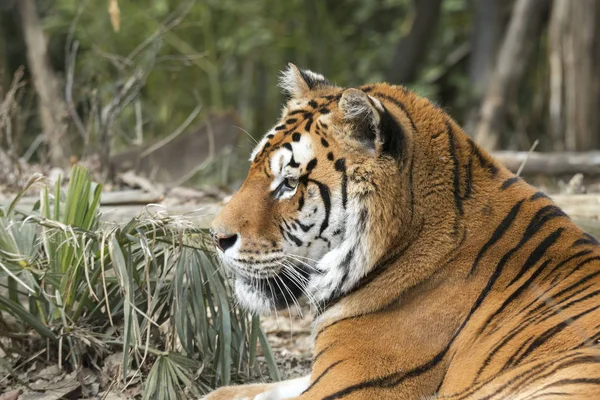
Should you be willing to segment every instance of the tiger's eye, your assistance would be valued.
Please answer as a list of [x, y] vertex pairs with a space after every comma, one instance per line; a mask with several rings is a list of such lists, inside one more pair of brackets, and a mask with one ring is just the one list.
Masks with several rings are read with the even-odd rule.
[[298, 186], [299, 182], [299, 178], [289, 177], [285, 179], [285, 184], [287, 187], [291, 189], [294, 189]]

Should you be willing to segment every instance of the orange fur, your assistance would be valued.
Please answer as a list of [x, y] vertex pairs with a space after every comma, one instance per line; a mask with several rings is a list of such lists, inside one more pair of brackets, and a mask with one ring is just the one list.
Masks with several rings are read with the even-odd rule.
[[[316, 148], [314, 178], [327, 185], [332, 193], [339, 193], [341, 183], [328, 153], [345, 160], [348, 198], [359, 199], [365, 210], [370, 265], [364, 265], [364, 277], [352, 288], [320, 305], [324, 308], [315, 321], [315, 359], [311, 375], [311, 384], [297, 399], [453, 399], [600, 399], [600, 271], [600, 245], [585, 234], [545, 196], [518, 178], [478, 147], [443, 110], [404, 88], [381, 83], [358, 88], [379, 102], [402, 129], [402, 155], [396, 158], [382, 152], [383, 142], [376, 142], [374, 152], [366, 150], [364, 142], [356, 139], [359, 122], [349, 122], [340, 103], [344, 89], [322, 84], [309, 91], [303, 86], [300, 101], [291, 99], [279, 124], [301, 127], [308, 115], [316, 122], [322, 114], [328, 125], [318, 136], [314, 125], [308, 133], [316, 143], [324, 135], [329, 145]], [[297, 196], [278, 202], [269, 197], [269, 177], [264, 173], [270, 152], [268, 148], [255, 159], [245, 183], [213, 223], [215, 231], [234, 232], [247, 238], [248, 248], [260, 252], [267, 241], [281, 241], [277, 220], [298, 213]], [[211, 399], [240, 398], [256, 395], [241, 387], [213, 393]], [[272, 139], [271, 149], [292, 140], [282, 129]], [[295, 113], [308, 99], [315, 105], [308, 114]]]

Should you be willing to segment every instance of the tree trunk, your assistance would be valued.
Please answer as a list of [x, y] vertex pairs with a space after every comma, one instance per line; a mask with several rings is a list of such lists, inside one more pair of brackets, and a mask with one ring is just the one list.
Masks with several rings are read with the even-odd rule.
[[49, 158], [52, 165], [65, 167], [69, 164], [70, 146], [67, 135], [67, 126], [66, 122], [67, 110], [58, 81], [50, 64], [45, 39], [36, 7], [35, 0], [20, 0], [16, 2], [27, 47], [27, 59], [30, 72], [37, 95], [40, 118], [49, 151]]
[[600, 109], [600, 75], [597, 70], [600, 60], [600, 0], [555, 0], [552, 12], [550, 31], [550, 54], [549, 58], [550, 74], [550, 101], [549, 108], [551, 137], [555, 149], [577, 151], [600, 148], [600, 117], [598, 113]]
[[493, 71], [499, 46], [501, 42], [504, 22], [503, 11], [505, 4], [502, 0], [480, 0], [475, 3], [474, 20], [473, 29], [471, 33], [471, 54], [469, 58], [469, 80], [472, 92], [472, 105], [465, 126], [466, 132], [473, 132], [479, 119], [479, 113], [481, 102]]
[[404, 83], [413, 81], [416, 76], [419, 67], [427, 54], [428, 46], [435, 32], [439, 18], [442, 0], [414, 0], [415, 16], [409, 33], [398, 42], [386, 80], [391, 83]]
[[527, 62], [534, 44], [538, 39], [550, 0], [516, 0], [507, 31], [497, 57], [497, 65], [489, 84], [481, 107], [481, 117], [475, 132], [476, 141], [489, 150], [495, 149], [500, 142], [501, 134], [505, 130], [506, 120], [507, 104], [516, 101], [518, 86], [526, 70]]

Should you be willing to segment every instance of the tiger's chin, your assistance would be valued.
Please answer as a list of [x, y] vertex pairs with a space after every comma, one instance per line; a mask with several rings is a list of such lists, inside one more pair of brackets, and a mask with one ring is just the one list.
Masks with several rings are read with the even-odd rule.
[[282, 274], [266, 278], [250, 278], [236, 274], [235, 279], [235, 293], [240, 305], [245, 309], [256, 314], [266, 315], [278, 310], [292, 308], [299, 303], [300, 299], [303, 295], [303, 289], [297, 280], [291, 279], [286, 275]]

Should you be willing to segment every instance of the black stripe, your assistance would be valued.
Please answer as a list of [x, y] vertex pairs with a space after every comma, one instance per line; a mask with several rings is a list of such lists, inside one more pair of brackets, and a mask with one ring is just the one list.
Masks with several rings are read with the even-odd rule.
[[[512, 379], [499, 388], [493, 393], [485, 397], [485, 399], [489, 399], [495, 396], [511, 386], [512, 386], [513, 391], [518, 391], [520, 388], [534, 380], [538, 379], [539, 375], [535, 375], [554, 366], [552, 374], [564, 367], [562, 363], [564, 360], [569, 360], [563, 364], [569, 365], [573, 362], [569, 358], [578, 356], [580, 354], [568, 354], [554, 360], [550, 363], [539, 363], [531, 368], [526, 372], [519, 376]], [[464, 399], [487, 385], [493, 380], [497, 379], [497, 375], [493, 375], [490, 377], [483, 381], [477, 382], [476, 386], [472, 386], [460, 392], [446, 397], [451, 397], [456, 400], [460, 397]]]
[[585, 265], [593, 261], [595, 261], [600, 260], [600, 256], [595, 256], [586, 259], [577, 264], [563, 279], [565, 279], [571, 275], [579, 270]]
[[534, 352], [537, 348], [541, 346], [548, 340], [557, 334], [570, 325], [575, 321], [596, 310], [600, 308], [600, 304], [598, 306], [591, 308], [580, 313], [574, 316], [569, 316], [558, 324], [551, 328], [547, 330], [533, 341], [518, 359], [513, 363], [518, 364], [529, 355]]
[[412, 118], [405, 105], [398, 99], [392, 96], [380, 92], [376, 92], [372, 94], [372, 95], [377, 98], [381, 98], [389, 101], [402, 110], [411, 125], [411, 126], [414, 131], [414, 133], [418, 133], [418, 130]]
[[442, 134], [446, 132], [445, 130], [441, 130], [431, 136], [432, 139], [436, 139], [442, 135]]
[[305, 225], [302, 223], [297, 219], [295, 219], [295, 221], [300, 228], [303, 232], [308, 232], [313, 226], [314, 228], [314, 224]]
[[453, 193], [454, 197], [455, 205], [458, 211], [458, 215], [462, 216], [464, 213], [461, 196], [460, 195], [460, 166], [457, 158], [456, 151], [455, 139], [452, 126], [449, 120], [446, 120], [446, 126], [448, 138], [449, 145], [449, 149], [450, 157], [453, 163], [453, 170], [454, 172], [453, 177]]
[[[581, 251], [565, 259], [558, 263], [549, 271], [543, 276], [542, 281], [547, 279], [556, 271], [560, 269], [567, 263], [578, 257], [588, 254], [592, 252], [591, 250], [584, 250], [586, 251]], [[540, 300], [541, 296], [547, 293], [547, 289], [545, 292], [541, 294], [535, 299], [531, 301], [521, 309], [525, 310], [527, 309]], [[551, 289], [555, 286], [551, 285], [548, 289]], [[536, 308], [537, 311], [541, 308]]]
[[566, 228], [559, 228], [546, 237], [532, 252], [515, 277], [508, 283], [507, 287], [511, 285], [520, 279], [530, 268], [538, 263], [540, 259], [544, 256], [546, 252], [558, 239], [564, 230]]
[[545, 279], [546, 279], [551, 276], [556, 271], [560, 269], [567, 263], [571, 261], [576, 258], [592, 253], [592, 250], [582, 250], [570, 256], [556, 265], [553, 269], [548, 272], [544, 278]]
[[[516, 388], [513, 384], [513, 390], [516, 392], [520, 392], [526, 386], [534, 382], [543, 382], [547, 378], [556, 375], [556, 372], [567, 368], [573, 365], [577, 365], [591, 363], [597, 363], [598, 361], [597, 357], [575, 353], [574, 355], [569, 354], [565, 357], [562, 357], [556, 360], [542, 364], [544, 368], [539, 374], [534, 373], [522, 380], [522, 381]], [[538, 393], [541, 389], [540, 389], [533, 393]], [[572, 360], [568, 358], [573, 357]]]
[[520, 296], [539, 275], [549, 264], [552, 260], [546, 260], [522, 285], [509, 295], [498, 309], [491, 315], [487, 319], [483, 325], [485, 326], [489, 325], [494, 318], [504, 311], [504, 309]]
[[[495, 281], [505, 266], [515, 253], [521, 249], [533, 236], [538, 230], [542, 228], [544, 224], [554, 218], [554, 214], [547, 214], [547, 207], [544, 207], [537, 212], [531, 220], [518, 244], [505, 253], [499, 262], [493, 276]], [[486, 326], [484, 325], [479, 328], [478, 333], [480, 334], [485, 330]], [[557, 208], [554, 206], [547, 206], [552, 207]]]
[[566, 392], [545, 392], [547, 393], [537, 394], [533, 394], [533, 396], [529, 396], [526, 400], [538, 400], [543, 399], [549, 396], [553, 399], [557, 396], [572, 396], [572, 393]]
[[515, 183], [519, 181], [520, 179], [519, 177], [515, 176], [504, 181], [501, 186], [500, 190], [502, 190], [502, 191], [507, 189]]
[[313, 121], [312, 117], [310, 118], [308, 118], [305, 126], [305, 130], [306, 132], [310, 132], [311, 127], [313, 123]]
[[320, 335], [322, 334], [328, 329], [344, 321], [355, 318], [357, 317], [352, 316], [354, 317], [346, 317], [333, 322], [319, 330], [315, 337], [314, 343], [315, 342], [316, 343]]
[[288, 166], [292, 168], [296, 168], [300, 167], [300, 165], [299, 163], [295, 161], [293, 153], [291, 157], [291, 158], [288, 164]]
[[532, 201], [539, 199], [550, 199], [546, 194], [540, 191], [539, 191], [532, 195], [530, 199]]
[[495, 164], [495, 162], [486, 158], [481, 152], [479, 148], [471, 138], [466, 138], [469, 144], [471, 149], [471, 153], [475, 155], [477, 158], [481, 167], [489, 171], [493, 177], [498, 173], [498, 168]]
[[342, 295], [342, 286], [346, 281], [350, 272], [351, 268], [351, 264], [354, 257], [355, 252], [355, 248], [351, 248], [345, 256], [339, 267], [341, 267], [343, 271], [343, 275], [340, 281], [339, 285], [334, 292], [333, 297], [337, 297]]
[[467, 200], [471, 197], [472, 191], [472, 167], [473, 161], [472, 157], [469, 157], [469, 159], [468, 163], [466, 167], [465, 178], [465, 191], [463, 195], [463, 200]]
[[314, 355], [313, 360], [313, 365], [325, 352], [332, 348], [335, 343], [332, 343], [324, 348]]
[[299, 198], [298, 203], [298, 209], [297, 209], [299, 212], [302, 211], [303, 208], [305, 203], [304, 194], [303, 192], [302, 194]]
[[288, 237], [299, 247], [303, 245], [303, 242], [298, 238], [294, 235], [289, 232], [288, 233]]
[[[405, 373], [400, 373], [400, 376], [395, 376], [397, 373], [384, 377], [366, 381], [356, 384], [347, 387], [323, 398], [323, 400], [331, 400], [341, 398], [360, 390], [361, 390], [371, 387], [377, 387], [381, 386], [386, 387], [395, 386], [406, 380], [420, 375], [426, 372], [441, 362], [447, 351], [449, 346], [448, 346], [428, 362], [417, 367]], [[389, 379], [393, 377], [394, 379]]]
[[402, 160], [403, 158], [405, 147], [405, 134], [400, 125], [384, 106], [384, 111], [380, 117], [380, 130], [383, 137], [383, 144], [382, 151], [387, 154], [398, 160]]
[[[575, 283], [563, 289], [557, 293], [551, 296], [553, 298], [557, 298], [583, 285], [596, 277], [600, 275], [600, 271], [597, 271], [585, 276]], [[529, 312], [529, 314], [535, 314], [539, 309], [543, 308], [545, 304], [540, 304], [534, 309]]]
[[598, 245], [599, 243], [596, 239], [596, 238], [591, 235], [587, 233], [584, 233], [584, 237], [577, 240], [573, 243], [572, 247], [583, 245]]
[[313, 183], [317, 185], [319, 189], [322, 200], [323, 200], [325, 212], [325, 217], [321, 225], [319, 235], [321, 235], [329, 225], [329, 220], [331, 208], [330, 192], [328, 187], [322, 183], [313, 179], [308, 179], [308, 181]]
[[477, 255], [469, 272], [469, 276], [473, 275], [479, 263], [482, 258], [492, 245], [502, 238], [511, 226], [517, 215], [524, 201], [525, 200], [520, 200], [515, 204], [496, 229], [489, 240], [485, 243]]
[[342, 359], [335, 362], [331, 365], [326, 368], [309, 386], [303, 393], [302, 391], [302, 395], [306, 393], [312, 389], [331, 369], [345, 360]]
[[550, 383], [539, 390], [544, 390], [551, 387], [555, 386], [572, 385], [581, 384], [600, 385], [600, 379], [598, 378], [578, 378], [574, 379], [564, 379]]
[[341, 192], [342, 190], [342, 204], [344, 209], [346, 209], [347, 203], [347, 182], [348, 180], [346, 171], [345, 160], [344, 158], [339, 158], [341, 159], [336, 160], [334, 166], [335, 166], [335, 170], [342, 173]]
[[519, 355], [527, 346], [529, 346], [534, 339], [533, 335], [532, 337], [527, 338], [513, 353], [506, 362], [505, 362], [500, 371], [505, 371], [516, 364], [516, 360]]

